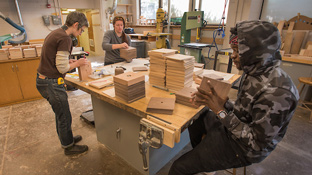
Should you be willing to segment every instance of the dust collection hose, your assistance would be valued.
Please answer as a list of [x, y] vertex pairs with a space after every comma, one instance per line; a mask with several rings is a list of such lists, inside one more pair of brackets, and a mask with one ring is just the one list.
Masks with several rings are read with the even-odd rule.
[[21, 40], [15, 41], [11, 40], [7, 41], [12, 44], [17, 44], [24, 43], [27, 39], [27, 35], [25, 29], [22, 27], [13, 22], [10, 18], [6, 17], [0, 12], [0, 17], [3, 19], [12, 26], [17, 29], [20, 30], [20, 33], [16, 34], [13, 33], [11, 34], [12, 38], [16, 38], [22, 36], [23, 34], [23, 39]]

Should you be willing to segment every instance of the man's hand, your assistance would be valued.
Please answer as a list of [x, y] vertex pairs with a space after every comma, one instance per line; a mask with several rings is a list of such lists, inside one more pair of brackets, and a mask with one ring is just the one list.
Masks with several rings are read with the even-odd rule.
[[204, 105], [210, 108], [213, 112], [217, 114], [220, 110], [224, 110], [224, 105], [228, 98], [227, 99], [223, 99], [217, 94], [215, 90], [210, 83], [210, 81], [208, 81], [209, 90], [204, 90], [199, 87], [197, 89], [199, 90], [191, 95], [193, 98], [191, 99], [193, 104], [197, 106]]
[[122, 49], [127, 49], [129, 47], [127, 43], [123, 42], [125, 43], [119, 44], [119, 48]]
[[73, 59], [69, 59], [69, 64], [76, 62], [78, 60]]

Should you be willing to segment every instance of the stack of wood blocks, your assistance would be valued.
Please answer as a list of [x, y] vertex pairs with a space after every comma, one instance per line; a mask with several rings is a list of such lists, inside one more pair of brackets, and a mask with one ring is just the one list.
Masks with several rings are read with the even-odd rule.
[[175, 93], [176, 97], [176, 102], [181, 104], [195, 108], [197, 107], [195, 106], [194, 106], [190, 100], [192, 99], [191, 95], [198, 90], [195, 90], [197, 89], [186, 87], [184, 87], [184, 88]]
[[12, 47], [14, 48], [9, 48], [9, 52], [11, 60], [12, 59], [16, 59], [23, 58], [23, 56], [22, 49], [19, 47]]
[[27, 58], [36, 57], [37, 56], [36, 51], [36, 49], [34, 48], [26, 48], [28, 49], [23, 49], [24, 57]]
[[35, 46], [36, 50], [37, 56], [41, 56], [42, 49], [42, 45], [37, 45]]
[[5, 49], [0, 49], [0, 60], [8, 60], [9, 58], [9, 53], [7, 48]]
[[166, 56], [166, 64], [167, 68], [166, 73], [166, 86], [169, 90], [176, 91], [180, 90], [184, 87], [191, 87], [193, 79], [193, 75], [195, 59], [193, 56], [179, 54], [175, 54], [175, 55]]
[[166, 72], [166, 63], [165, 56], [167, 56], [172, 55], [176, 53], [176, 50], [170, 49], [159, 49], [155, 50], [152, 50], [148, 52], [148, 53], [150, 57], [150, 66], [149, 81], [151, 85], [153, 85], [164, 88], [166, 86], [165, 82]]
[[126, 62], [130, 62], [133, 60], [131, 59], [137, 58], [137, 49], [133, 47], [129, 47], [126, 49], [120, 49], [120, 57], [126, 60]]
[[115, 93], [116, 97], [121, 99], [127, 102], [128, 103], [130, 103], [142, 98], [145, 97], [145, 75], [143, 74], [131, 72], [127, 72], [116, 76], [114, 76], [114, 81]]

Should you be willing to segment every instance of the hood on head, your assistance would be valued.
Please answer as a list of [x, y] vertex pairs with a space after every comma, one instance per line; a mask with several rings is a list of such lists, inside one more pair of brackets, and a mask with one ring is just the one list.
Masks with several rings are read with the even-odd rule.
[[238, 46], [240, 61], [243, 71], [247, 74], [251, 75], [260, 74], [264, 72], [266, 68], [272, 66], [276, 63], [279, 63], [279, 60], [281, 60], [281, 56], [279, 50], [281, 45], [281, 41], [279, 32], [277, 28], [272, 24], [268, 22], [264, 21], [243, 21], [236, 24], [236, 29], [238, 37]]

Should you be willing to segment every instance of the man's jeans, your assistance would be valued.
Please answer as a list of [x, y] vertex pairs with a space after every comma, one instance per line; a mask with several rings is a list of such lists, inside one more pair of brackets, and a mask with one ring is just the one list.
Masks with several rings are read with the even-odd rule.
[[58, 85], [58, 83], [57, 79], [53, 79], [47, 78], [43, 79], [39, 78], [37, 73], [36, 85], [38, 90], [42, 96], [43, 97], [50, 103], [55, 114], [56, 128], [62, 147], [65, 148], [72, 146], [74, 143], [72, 131], [71, 126], [72, 121], [72, 117], [70, 111], [68, 101], [68, 97], [64, 86], [65, 84]]

